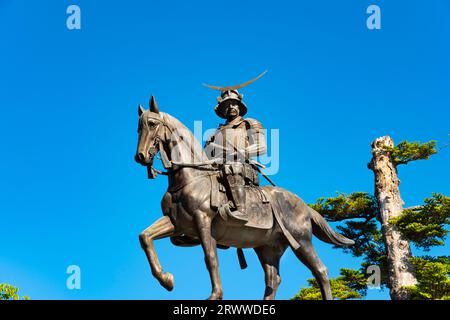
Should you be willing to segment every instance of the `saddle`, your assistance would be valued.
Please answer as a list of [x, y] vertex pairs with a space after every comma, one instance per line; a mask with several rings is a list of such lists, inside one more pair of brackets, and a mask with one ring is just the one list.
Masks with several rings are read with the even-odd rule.
[[233, 213], [230, 209], [230, 206], [228, 202], [223, 203], [222, 205], [218, 206], [219, 217], [231, 225], [240, 226], [244, 226], [262, 229], [272, 229], [274, 221], [273, 217], [272, 206], [270, 202], [270, 198], [266, 191], [263, 188], [255, 186], [246, 186], [246, 210], [245, 208], [246, 221], [237, 219], [233, 217]]

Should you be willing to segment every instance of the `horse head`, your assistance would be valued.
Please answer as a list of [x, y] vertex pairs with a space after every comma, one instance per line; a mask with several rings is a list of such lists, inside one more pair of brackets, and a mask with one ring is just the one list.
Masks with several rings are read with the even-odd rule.
[[154, 156], [159, 152], [160, 132], [163, 126], [163, 120], [159, 111], [155, 98], [152, 96], [149, 103], [150, 108], [146, 111], [140, 104], [138, 110], [139, 121], [138, 128], [138, 139], [137, 150], [135, 156], [135, 161], [143, 166], [152, 167]]
[[201, 146], [196, 139], [192, 132], [177, 119], [164, 112], [160, 112], [154, 97], [152, 96], [149, 103], [150, 108], [146, 111], [140, 104], [138, 110], [139, 119], [138, 132], [138, 143], [135, 158], [136, 162], [148, 168], [149, 178], [155, 178], [156, 174], [161, 172], [153, 168], [153, 162], [155, 155], [159, 152], [161, 155], [161, 160], [165, 169], [170, 169], [174, 163], [190, 164], [203, 162], [205, 158], [208, 159]]

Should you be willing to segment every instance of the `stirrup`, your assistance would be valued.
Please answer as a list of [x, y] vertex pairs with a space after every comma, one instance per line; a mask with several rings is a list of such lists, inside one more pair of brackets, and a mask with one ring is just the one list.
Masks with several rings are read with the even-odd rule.
[[239, 210], [237, 210], [231, 211], [228, 205], [227, 207], [227, 211], [228, 215], [235, 219], [246, 222], [248, 222], [248, 218], [246, 214], [243, 213]]

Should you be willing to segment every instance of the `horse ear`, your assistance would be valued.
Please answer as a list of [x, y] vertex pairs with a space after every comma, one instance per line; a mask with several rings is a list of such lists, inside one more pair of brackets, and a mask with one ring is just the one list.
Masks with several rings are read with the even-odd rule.
[[145, 111], [145, 109], [141, 106], [143, 105], [139, 105], [138, 110], [138, 115], [141, 116]]
[[149, 102], [150, 110], [150, 111], [155, 113], [159, 113], [159, 109], [155, 99], [154, 96], [151, 96], [151, 98]]

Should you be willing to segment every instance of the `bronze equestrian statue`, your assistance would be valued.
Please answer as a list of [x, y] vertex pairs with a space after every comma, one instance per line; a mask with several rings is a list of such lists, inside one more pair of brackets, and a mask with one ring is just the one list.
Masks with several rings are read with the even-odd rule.
[[[349, 246], [355, 242], [335, 232], [320, 214], [305, 204], [298, 196], [284, 189], [273, 186], [259, 186], [258, 173], [260, 164], [251, 158], [266, 152], [265, 140], [262, 125], [256, 120], [243, 118], [247, 109], [237, 89], [257, 80], [260, 76], [246, 83], [231, 87], [209, 87], [222, 91], [214, 111], [226, 121], [207, 142], [204, 150], [190, 131], [179, 121], [169, 114], [160, 112], [154, 97], [151, 98], [149, 111], [139, 106], [138, 144], [135, 160], [148, 169], [148, 178], [154, 178], [159, 173], [168, 175], [169, 185], [161, 203], [163, 216], [142, 232], [139, 237], [141, 245], [146, 254], [153, 276], [169, 291], [173, 289], [174, 281], [172, 274], [163, 271], [153, 245], [153, 240], [170, 237], [173, 244], [181, 246], [202, 245], [212, 285], [212, 293], [208, 299], [222, 299], [223, 293], [218, 267], [217, 248], [237, 247], [242, 254], [242, 248], [254, 248], [264, 270], [266, 286], [263, 299], [274, 299], [281, 280], [279, 272], [279, 262], [287, 247], [291, 247], [297, 257], [311, 270], [320, 287], [323, 299], [330, 300], [332, 296], [326, 268], [320, 260], [312, 246], [311, 239], [313, 234], [322, 241], [339, 246]], [[166, 172], [160, 172], [153, 168], [153, 159], [159, 151]]]
[[229, 206], [225, 208], [230, 216], [236, 219], [247, 221], [245, 203], [246, 205], [246, 185], [259, 186], [259, 179], [255, 162], [251, 162], [251, 157], [266, 154], [266, 148], [264, 131], [260, 122], [254, 119], [243, 119], [248, 109], [242, 100], [242, 95], [235, 90], [227, 90], [221, 92], [215, 111], [218, 116], [226, 120], [208, 140], [205, 145], [205, 151], [209, 159], [216, 159], [215, 164], [219, 165], [222, 176], [223, 185], [230, 196]]

